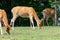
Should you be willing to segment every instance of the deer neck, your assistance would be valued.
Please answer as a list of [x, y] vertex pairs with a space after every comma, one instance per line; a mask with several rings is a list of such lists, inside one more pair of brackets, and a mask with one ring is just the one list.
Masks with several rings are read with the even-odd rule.
[[35, 21], [38, 22], [40, 20], [37, 14], [35, 14], [34, 17]]

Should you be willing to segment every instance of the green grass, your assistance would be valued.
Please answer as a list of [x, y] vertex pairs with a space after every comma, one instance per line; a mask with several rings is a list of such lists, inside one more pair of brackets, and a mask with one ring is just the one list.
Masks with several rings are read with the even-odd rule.
[[10, 35], [6, 34], [5, 27], [3, 27], [3, 35], [0, 35], [0, 40], [60, 40], [60, 27], [55, 26], [57, 27], [48, 26], [50, 27], [46, 26], [47, 27], [42, 27], [42, 29], [38, 29], [37, 27], [34, 29], [33, 29], [29, 27], [23, 27], [19, 26], [21, 27], [15, 27], [15, 30], [10, 29], [12, 30], [10, 32], [12, 33]]

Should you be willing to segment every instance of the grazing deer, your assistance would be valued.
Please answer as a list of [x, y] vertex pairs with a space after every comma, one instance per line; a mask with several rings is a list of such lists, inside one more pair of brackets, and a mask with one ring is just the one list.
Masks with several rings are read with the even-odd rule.
[[17, 7], [12, 8], [11, 13], [12, 11], [13, 17], [11, 20], [10, 26], [11, 24], [14, 30], [14, 23], [16, 19], [18, 16], [22, 17], [26, 17], [30, 19], [30, 25], [31, 23], [30, 27], [31, 25], [34, 29], [34, 26], [33, 17], [36, 21], [39, 29], [39, 25], [42, 25], [39, 23], [41, 23], [43, 19], [40, 20], [38, 17], [38, 16], [34, 9], [31, 7], [19, 6], [15, 6]]
[[6, 32], [9, 34], [10, 34], [9, 29], [10, 31], [10, 25], [8, 23], [7, 16], [5, 10], [1, 9], [0, 10], [0, 28], [1, 34], [3, 34], [2, 31], [2, 22], [3, 22], [6, 28]]
[[[56, 12], [55, 9], [47, 8], [46, 8], [41, 12], [43, 13], [43, 17], [46, 21], [47, 25], [49, 25], [48, 22], [49, 17], [51, 17], [53, 20], [53, 25], [56, 25], [57, 21], [57, 13], [54, 12]], [[55, 24], [55, 22], [56, 22], [56, 23]]]

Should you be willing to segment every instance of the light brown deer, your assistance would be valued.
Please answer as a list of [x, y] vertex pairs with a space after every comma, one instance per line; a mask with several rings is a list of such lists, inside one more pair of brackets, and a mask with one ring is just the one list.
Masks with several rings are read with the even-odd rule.
[[47, 25], [50, 25], [48, 23], [48, 19], [51, 17], [53, 20], [53, 25], [56, 25], [57, 21], [57, 13], [54, 13], [57, 11], [55, 9], [47, 8], [46, 8], [41, 12], [43, 13], [43, 17], [46, 21]]
[[38, 17], [38, 16], [34, 9], [31, 7], [19, 6], [15, 6], [17, 7], [13, 7], [11, 11], [13, 15], [13, 18], [11, 20], [10, 26], [11, 24], [14, 30], [14, 23], [16, 19], [18, 16], [22, 17], [26, 17], [30, 19], [30, 25], [31, 23], [30, 27], [31, 25], [34, 29], [34, 25], [33, 18], [36, 20], [38, 28], [39, 28], [39, 24], [40, 26], [43, 20], [42, 18], [41, 21]]
[[10, 25], [8, 23], [7, 16], [5, 10], [1, 9], [0, 10], [0, 28], [1, 34], [3, 34], [2, 31], [2, 22], [3, 22], [6, 28], [6, 31], [9, 35], [10, 33], [9, 29], [10, 31]]

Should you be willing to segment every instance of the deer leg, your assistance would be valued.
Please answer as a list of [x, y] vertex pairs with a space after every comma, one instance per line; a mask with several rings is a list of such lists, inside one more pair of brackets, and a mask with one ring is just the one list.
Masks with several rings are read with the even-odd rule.
[[53, 27], [55, 24], [55, 19], [56, 18], [52, 17], [53, 21]]
[[43, 24], [44, 27], [44, 19], [42, 24]]
[[53, 21], [53, 26], [57, 25], [56, 24], [56, 20], [55, 17], [52, 17]]
[[43, 13], [43, 20], [44, 18], [43, 23], [43, 27], [44, 25], [44, 21], [46, 17], [46, 13], [45, 12], [41, 12]]
[[32, 27], [32, 24], [30, 19], [30, 27]]
[[17, 15], [14, 15], [12, 19], [11, 18], [10, 26], [11, 24], [13, 31], [14, 29], [14, 23], [17, 17]]
[[30, 17], [30, 22], [32, 27], [33, 25], [33, 30], [34, 28], [33, 17], [31, 15]]
[[2, 28], [1, 19], [0, 22], [0, 26], [1, 36], [3, 33], [2, 32]]
[[48, 18], [46, 18], [46, 22], [49, 27]]

